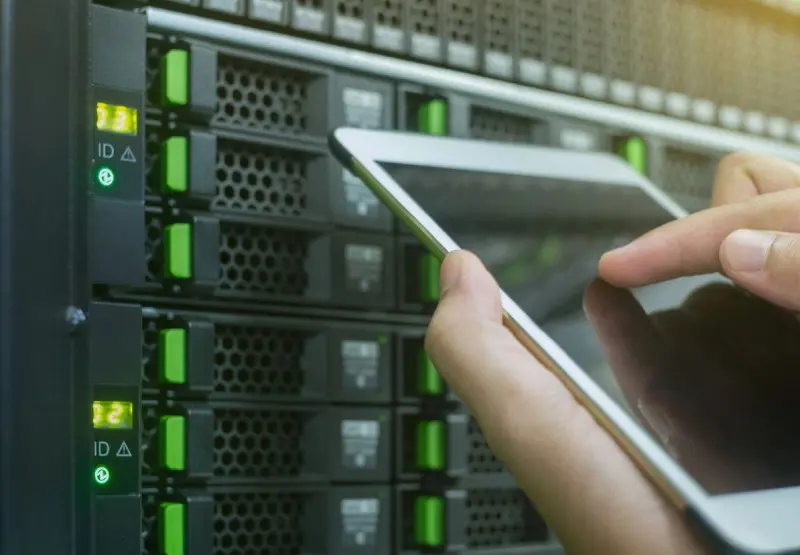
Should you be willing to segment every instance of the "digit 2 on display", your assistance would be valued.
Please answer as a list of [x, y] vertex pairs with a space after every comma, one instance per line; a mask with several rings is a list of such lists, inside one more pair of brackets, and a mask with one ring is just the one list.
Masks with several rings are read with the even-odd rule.
[[93, 401], [93, 427], [96, 429], [133, 429], [133, 403], [125, 401]]

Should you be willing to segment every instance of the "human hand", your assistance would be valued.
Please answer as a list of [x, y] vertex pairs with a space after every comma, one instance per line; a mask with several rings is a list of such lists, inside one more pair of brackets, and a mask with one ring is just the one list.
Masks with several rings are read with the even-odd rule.
[[[799, 389], [796, 369], [800, 363], [800, 321], [790, 313], [800, 309], [800, 165], [767, 156], [740, 154], [727, 157], [718, 168], [710, 209], [659, 227], [626, 246], [606, 254], [599, 263], [600, 277], [619, 287], [638, 287], [678, 277], [722, 272], [742, 288], [773, 304], [748, 297], [733, 287], [698, 292], [672, 312], [637, 318], [633, 325], [622, 324], [623, 333], [615, 333], [615, 320], [625, 302], [618, 302], [616, 309], [588, 296], [587, 314], [603, 321], [595, 326], [610, 352], [626, 352], [632, 361], [639, 351], [631, 346], [658, 343], [655, 337], [705, 349], [703, 365], [686, 359], [687, 352], [674, 355], [693, 371], [680, 373], [669, 371], [669, 356], [651, 357], [646, 371], [642, 364], [616, 365], [621, 383], [635, 375], [636, 387], [629, 388], [630, 398], [637, 398], [656, 418], [643, 414], [641, 420], [664, 428], [654, 431], [686, 465], [705, 477], [711, 489], [758, 489], [796, 483], [798, 455], [793, 432], [787, 439], [786, 418], [794, 412]], [[731, 425], [741, 448], [734, 453], [717, 440]], [[729, 474], [707, 470], [722, 459], [728, 460]], [[703, 410], [707, 430], [701, 427], [695, 410]], [[716, 407], [718, 419], [711, 418], [708, 411]], [[777, 468], [778, 461], [788, 462], [790, 468]]]
[[[441, 374], [468, 405], [497, 456], [502, 459], [571, 554], [702, 554], [703, 548], [675, 510], [668, 504], [611, 438], [574, 399], [563, 385], [524, 349], [503, 325], [497, 284], [474, 256], [464, 252], [450, 255], [441, 268], [444, 293], [428, 332], [427, 349]], [[737, 249], [737, 242], [758, 243], [763, 248], [769, 239], [769, 254], [761, 270], [737, 270], [736, 253], [721, 253], [724, 240], [739, 228], [800, 232], [797, 205], [800, 192], [800, 172], [794, 165], [764, 157], [739, 155], [728, 158], [721, 164], [714, 189], [713, 205], [717, 208], [671, 224], [603, 258], [600, 269], [605, 278], [622, 286], [644, 284], [682, 275], [726, 269], [730, 277], [768, 298], [787, 301], [785, 291], [795, 284], [785, 262], [795, 250], [796, 241], [791, 236], [731, 237], [726, 247]]]
[[659, 227], [620, 249], [608, 253], [600, 260], [599, 275], [611, 284], [621, 287], [632, 287], [655, 283], [677, 277], [722, 272], [744, 288], [776, 304], [795, 311], [800, 309], [800, 166], [783, 160], [760, 155], [739, 154], [728, 157], [720, 164], [715, 181], [711, 208]]
[[574, 398], [555, 376], [539, 364], [503, 324], [500, 293], [495, 281], [475, 256], [466, 252], [456, 252], [447, 257], [442, 266], [442, 297], [428, 330], [426, 347], [440, 374], [469, 407], [494, 453], [504, 462], [571, 555], [690, 555], [704, 552], [675, 509], [655, 489], [608, 434]]

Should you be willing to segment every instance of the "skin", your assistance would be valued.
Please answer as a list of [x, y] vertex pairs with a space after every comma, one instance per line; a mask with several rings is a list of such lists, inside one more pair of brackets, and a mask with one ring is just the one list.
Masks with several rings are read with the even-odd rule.
[[[708, 552], [676, 512], [594, 419], [578, 404], [560, 382], [531, 356], [503, 325], [500, 295], [496, 282], [473, 254], [461, 251], [447, 256], [441, 269], [442, 297], [428, 330], [426, 348], [442, 376], [469, 407], [496, 455], [504, 462], [571, 555], [688, 555]], [[722, 271], [742, 287], [784, 308], [800, 311], [800, 168], [783, 160], [739, 153], [723, 160], [718, 170], [710, 209], [668, 224], [603, 257], [598, 268], [602, 279], [621, 288], [642, 285], [682, 276]], [[677, 445], [692, 461], [713, 461], [720, 453], [701, 437], [699, 443], [678, 435]], [[613, 318], [615, 329], [624, 329], [625, 321], [589, 299], [593, 319]], [[666, 315], [652, 325], [665, 332], [687, 328], [671, 324], [676, 315]], [[692, 301], [689, 311], [714, 306], [713, 295]], [[643, 378], [634, 371], [627, 372], [629, 389], [638, 387]], [[669, 400], [659, 396], [652, 404], [669, 412]], [[746, 251], [743, 259], [742, 244], [755, 244], [765, 248]], [[614, 350], [616, 338], [605, 337], [607, 348]], [[629, 330], [645, 330], [634, 321]], [[679, 430], [683, 419], [675, 418]], [[722, 475], [720, 487], [727, 486]]]

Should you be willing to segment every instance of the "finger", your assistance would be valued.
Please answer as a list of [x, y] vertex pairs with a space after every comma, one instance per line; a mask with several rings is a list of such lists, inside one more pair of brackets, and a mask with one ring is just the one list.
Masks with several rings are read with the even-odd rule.
[[696, 275], [720, 271], [721, 267], [719, 255], [720, 247], [727, 236], [737, 229], [778, 230], [789, 232], [800, 232], [800, 219], [797, 215], [800, 202], [800, 189], [793, 189], [754, 198], [748, 201], [712, 208], [663, 225], [625, 246], [605, 254], [600, 260], [599, 271], [602, 278], [615, 285], [623, 287], [635, 287], [683, 276]]
[[[426, 347], [438, 371], [466, 404], [476, 419], [494, 453], [503, 461], [571, 553], [626, 553], [681, 554], [698, 552], [694, 540], [687, 532], [677, 514], [659, 495], [613, 441], [579, 405], [553, 374], [543, 368], [502, 323], [498, 287], [481, 263], [470, 253], [456, 253], [447, 257], [442, 268], [443, 296], [427, 330]], [[638, 522], [641, 526], [631, 527], [629, 522]]]
[[747, 153], [735, 153], [723, 158], [718, 166], [715, 178], [711, 202], [712, 206], [719, 206], [744, 201], [760, 195], [768, 194], [788, 189], [800, 187], [800, 166], [786, 160], [772, 156]]
[[800, 234], [745, 230], [739, 230], [730, 234], [723, 242], [719, 254], [724, 270], [729, 277], [753, 293], [780, 306], [795, 311], [800, 311]]

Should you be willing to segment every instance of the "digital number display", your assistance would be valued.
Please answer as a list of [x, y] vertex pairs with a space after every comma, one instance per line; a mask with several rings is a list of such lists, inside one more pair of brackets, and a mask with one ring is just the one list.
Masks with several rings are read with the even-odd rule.
[[97, 130], [119, 134], [134, 135], [138, 134], [138, 112], [135, 108], [98, 102], [96, 106], [97, 111], [96, 126]]
[[93, 401], [93, 427], [96, 429], [133, 429], [133, 403], [124, 401]]

